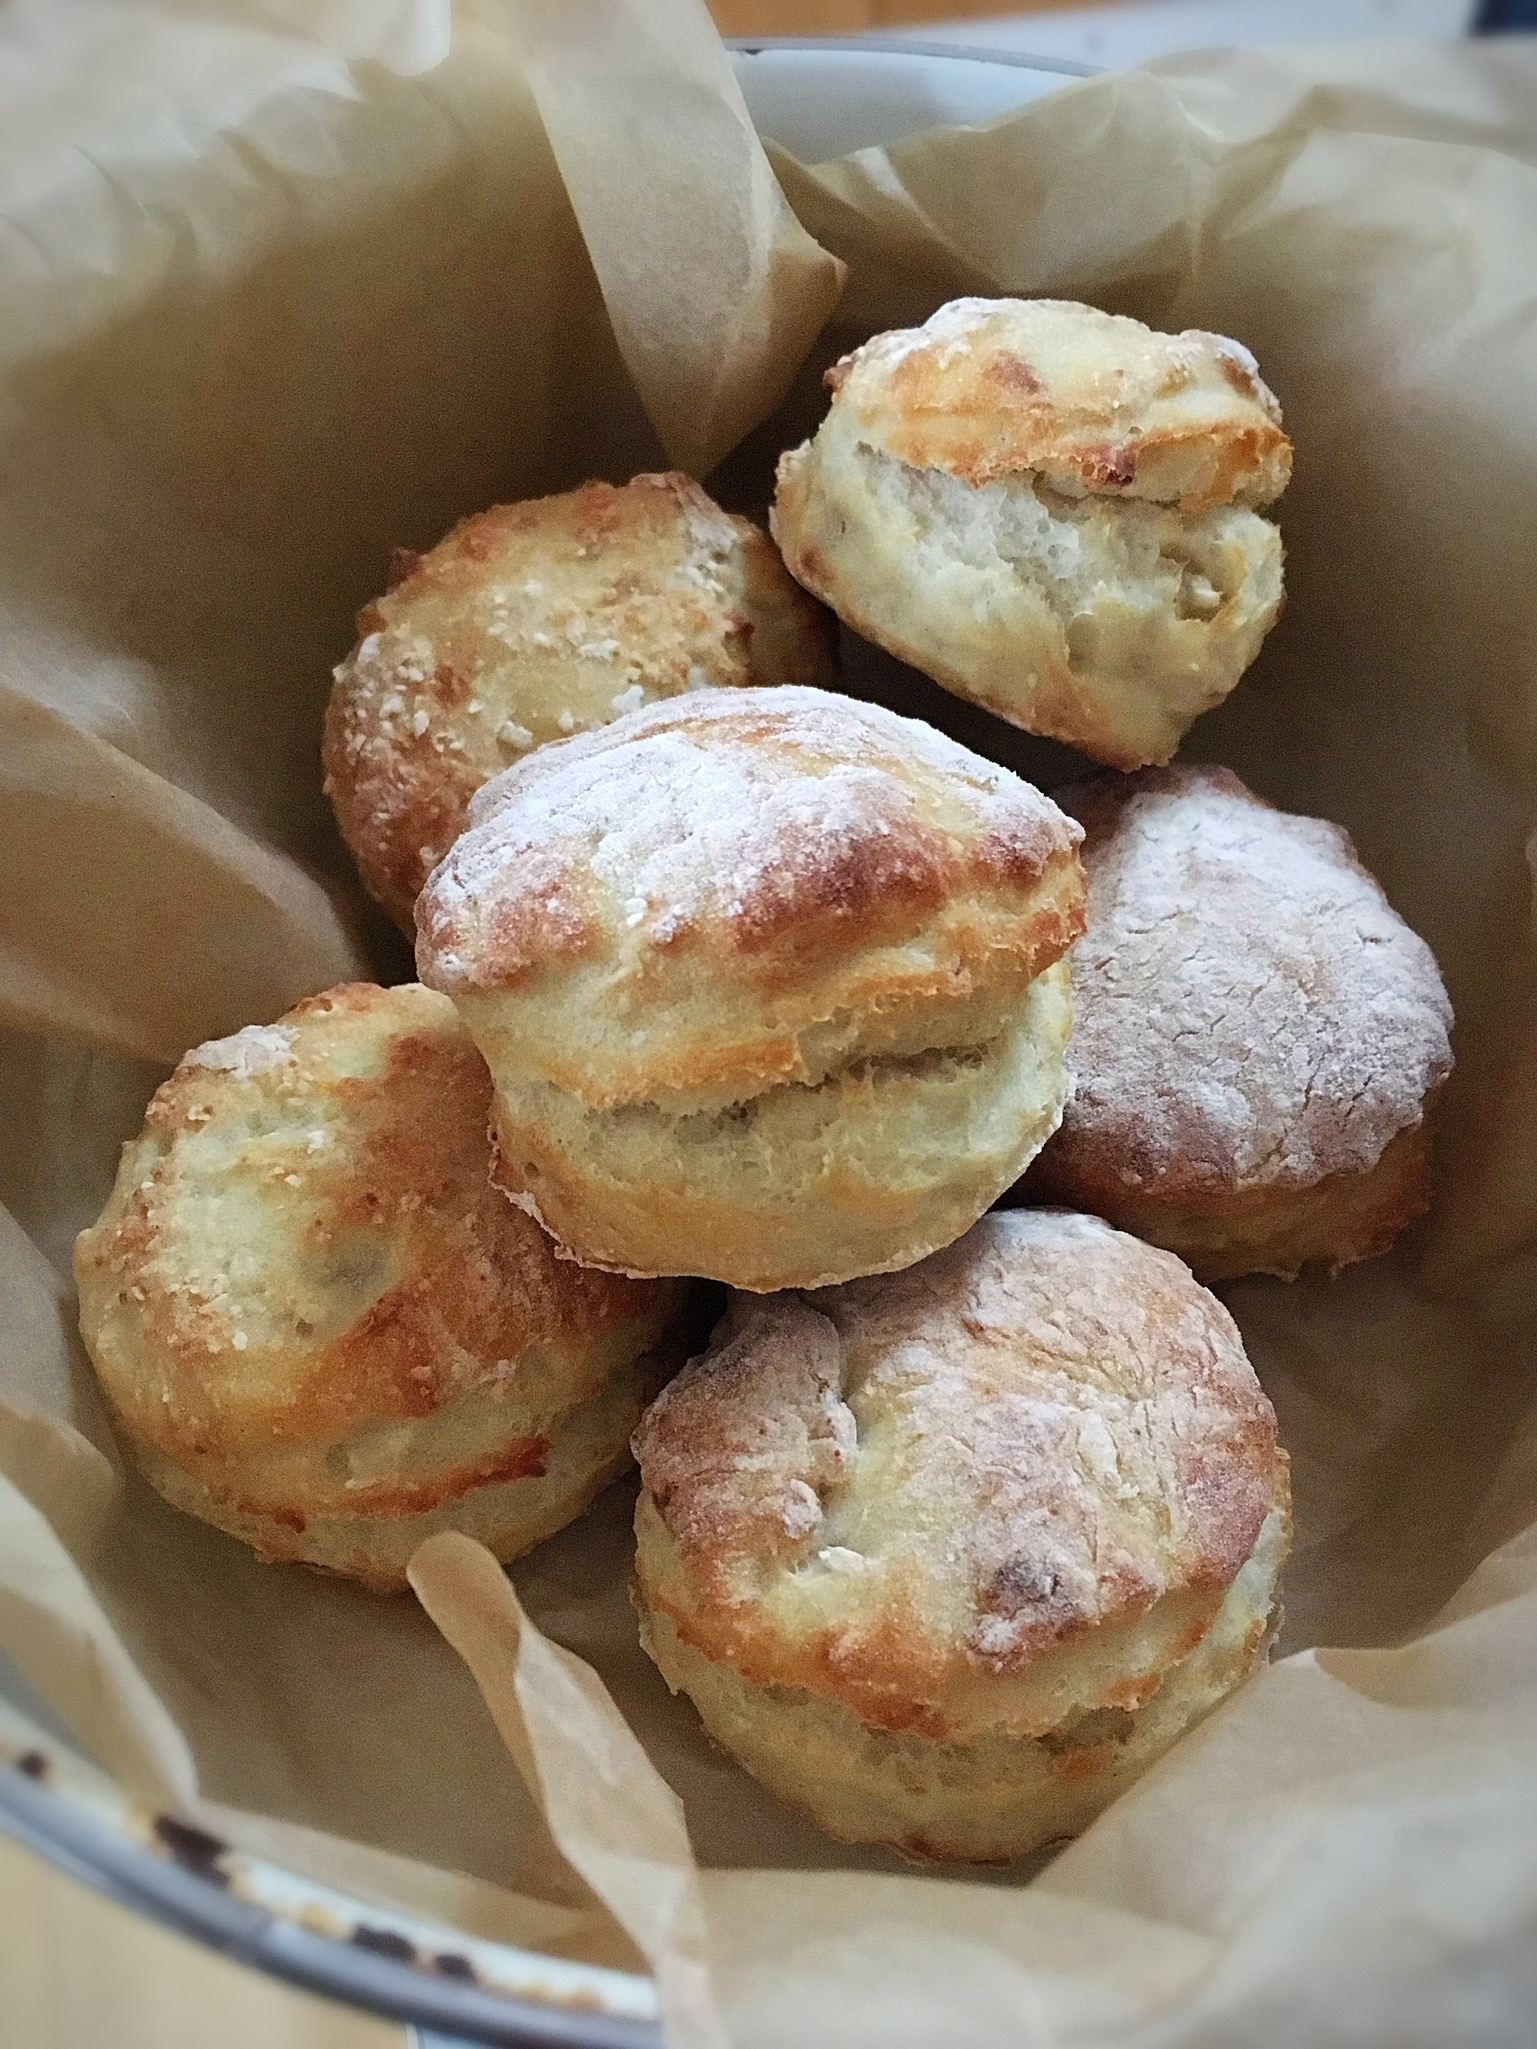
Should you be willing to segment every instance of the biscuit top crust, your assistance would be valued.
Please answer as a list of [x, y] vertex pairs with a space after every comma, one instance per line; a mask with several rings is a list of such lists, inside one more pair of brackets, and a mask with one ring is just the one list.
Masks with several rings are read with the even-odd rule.
[[458, 1001], [497, 1068], [485, 1031], [500, 1030], [521, 1068], [602, 1106], [678, 1090], [753, 1093], [780, 1080], [818, 1080], [838, 1059], [978, 1040], [1003, 1027], [1025, 984], [1062, 954], [1082, 927], [1077, 827], [1035, 788], [925, 726], [875, 706], [804, 688], [698, 691], [543, 751], [487, 786], [472, 805], [472, 826], [432, 877], [417, 910], [421, 978]]
[[357, 645], [336, 671], [323, 746], [327, 788], [368, 884], [406, 928], [421, 884], [461, 830], [473, 790], [538, 746], [599, 725], [651, 701], [705, 686], [832, 684], [837, 678], [832, 620], [792, 580], [767, 536], [749, 521], [726, 513], [689, 477], [672, 472], [641, 475], [620, 486], [594, 481], [564, 494], [493, 507], [464, 520], [425, 555], [399, 554], [392, 588], [360, 613]]
[[[899, 1274], [733, 1305], [709, 1345], [656, 1400], [635, 1437], [647, 1504], [670, 1538], [671, 1570], [647, 1571], [647, 1595], [693, 1643], [760, 1684], [790, 1684], [840, 1698], [874, 1723], [952, 1735], [977, 1684], [1037, 1677], [1065, 1650], [1089, 1649], [1102, 1667], [1072, 1707], [1138, 1706], [1203, 1631], [1271, 1514], [1290, 1499], [1273, 1416], [1226, 1309], [1174, 1258], [1085, 1215], [1046, 1209], [989, 1213], [958, 1243]], [[1039, 1686], [1043, 1726], [1063, 1715], [1062, 1686]], [[1103, 1630], [1124, 1632], [1120, 1650], [1089, 1639]]]
[[1337, 1173], [1369, 1170], [1397, 1134], [1421, 1121], [1425, 1099], [1451, 1072], [1451, 1008], [1431, 949], [1397, 916], [1340, 826], [1274, 809], [1225, 768], [1191, 765], [1080, 784], [1058, 794], [1088, 829], [1089, 931], [1074, 953], [1075, 1033], [1068, 1055], [1077, 1086], [1052, 1152], [1078, 1175], [1123, 1195], [1153, 1182], [1170, 1198], [1260, 1187], [1298, 1188]]
[[1289, 479], [1292, 453], [1275, 397], [1261, 380], [1254, 358], [1239, 342], [1194, 329], [1170, 335], [1087, 305], [1061, 300], [960, 298], [942, 307], [920, 328], [880, 333], [827, 372], [835, 414], [851, 415], [861, 439], [914, 468], [943, 470], [973, 485], [1027, 473], [1068, 496], [1105, 495], [1147, 499], [1194, 512], [1225, 503], [1262, 507], [1280, 494]]
[[110, 1400], [133, 1434], [213, 1485], [295, 1447], [351, 1442], [356, 1455], [333, 1480], [340, 1507], [360, 1513], [418, 1506], [401, 1484], [401, 1429], [453, 1404], [512, 1391], [531, 1417], [559, 1412], [604, 1381], [607, 1334], [665, 1319], [677, 1290], [587, 1271], [556, 1258], [551, 1241], [488, 1182], [490, 1075], [449, 1002], [417, 984], [389, 989], [356, 983], [307, 1000], [280, 1019], [192, 1049], [151, 1100], [142, 1134], [127, 1145], [104, 1216], [76, 1242], [83, 1331]]

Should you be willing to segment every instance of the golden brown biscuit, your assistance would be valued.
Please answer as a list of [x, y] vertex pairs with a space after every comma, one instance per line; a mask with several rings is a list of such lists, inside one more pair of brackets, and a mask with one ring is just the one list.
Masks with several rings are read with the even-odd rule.
[[1450, 1005], [1429, 947], [1398, 918], [1339, 826], [1273, 809], [1226, 769], [1195, 766], [1099, 780], [1058, 794], [1085, 825], [1091, 926], [1074, 954], [1075, 1032], [1068, 1058], [1077, 1083], [1058, 1135], [1030, 1172], [1026, 1194], [1091, 1210], [1185, 1258], [1204, 1281], [1259, 1271], [1290, 1277], [1315, 1260], [1334, 1268], [1383, 1251], [1429, 1200], [1425, 1107], [1450, 1072]]
[[645, 1645], [673, 1689], [690, 1694], [711, 1737], [773, 1790], [843, 1839], [885, 1841], [919, 1857], [1005, 1860], [1081, 1828], [1145, 1766], [1246, 1677], [1261, 1657], [1289, 1532], [1289, 1475], [1270, 1410], [1227, 1311], [1173, 1258], [1085, 1216], [1045, 1210], [990, 1213], [949, 1249], [898, 1275], [756, 1302], [738, 1297], [708, 1346], [659, 1397], [638, 1429], [637, 1596]]
[[117, 1418], [147, 1479], [172, 1503], [243, 1539], [265, 1560], [304, 1560], [387, 1590], [402, 1586], [409, 1555], [429, 1533], [458, 1528], [510, 1559], [571, 1519], [628, 1462], [627, 1435], [663, 1376], [681, 1289], [591, 1274], [556, 1260], [547, 1238], [488, 1183], [489, 1075], [448, 1001], [425, 988], [346, 985], [302, 1003], [280, 1020], [192, 1050], [152, 1100], [142, 1135], [127, 1146], [103, 1217], [76, 1242], [82, 1334]]
[[725, 514], [691, 478], [669, 473], [639, 476], [621, 487], [594, 481], [561, 495], [492, 508], [462, 522], [430, 553], [405, 559], [392, 589], [361, 612], [358, 644], [337, 671], [322, 742], [326, 787], [365, 882], [409, 936], [413, 907], [425, 877], [463, 829], [469, 799], [479, 786], [538, 745], [596, 727], [646, 703], [706, 685], [834, 684], [837, 672], [834, 622], [789, 576], [767, 536], [749, 521]]
[[495, 1075], [499, 1178], [578, 1260], [635, 1274], [696, 1273], [760, 1291], [903, 1265], [962, 1233], [1054, 1129], [1061, 1109], [1069, 994], [1058, 961], [1082, 926], [1075, 828], [1037, 790], [923, 725], [874, 706], [792, 686], [776, 690], [702, 691], [537, 753], [475, 797], [469, 830], [428, 883], [418, 909], [418, 971], [456, 1002]]
[[1066, 741], [1120, 769], [1169, 760], [1192, 720], [1228, 694], [1257, 652], [1282, 603], [1282, 548], [1276, 528], [1256, 512], [1285, 489], [1292, 456], [1277, 404], [1242, 345], [1206, 332], [1158, 333], [1131, 319], [1062, 300], [968, 299], [945, 305], [921, 328], [879, 334], [827, 372], [833, 403], [815, 438], [782, 457], [771, 525], [791, 571], [850, 625], [948, 688], [1029, 731]]

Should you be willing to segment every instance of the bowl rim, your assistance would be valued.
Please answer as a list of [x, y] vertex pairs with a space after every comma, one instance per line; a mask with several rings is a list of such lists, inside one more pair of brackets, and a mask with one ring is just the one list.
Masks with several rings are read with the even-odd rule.
[[1086, 78], [1100, 75], [1101, 68], [1068, 58], [1035, 55], [992, 47], [894, 36], [835, 35], [823, 36], [761, 36], [741, 35], [722, 38], [727, 50], [735, 54], [752, 55], [781, 52], [838, 52], [854, 54], [965, 61], [999, 67], [1054, 74], [1069, 78]]
[[0, 1729], [0, 1832], [90, 1888], [229, 1958], [302, 1988], [406, 2024], [501, 2049], [662, 2049], [653, 1980], [643, 1975], [563, 1960], [495, 1941], [474, 1938], [405, 1910], [375, 1906], [235, 1849], [204, 1830], [133, 1800], [116, 1783], [49, 1739], [22, 1728], [22, 1718], [11, 1711]]

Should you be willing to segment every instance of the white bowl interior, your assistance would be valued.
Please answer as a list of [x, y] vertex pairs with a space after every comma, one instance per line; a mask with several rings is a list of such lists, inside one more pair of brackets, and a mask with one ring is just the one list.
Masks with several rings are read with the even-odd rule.
[[745, 43], [732, 51], [735, 70], [758, 133], [810, 164], [863, 148], [890, 145], [935, 125], [980, 125], [1072, 82], [1085, 67], [993, 53], [970, 53], [926, 47], [788, 40]]

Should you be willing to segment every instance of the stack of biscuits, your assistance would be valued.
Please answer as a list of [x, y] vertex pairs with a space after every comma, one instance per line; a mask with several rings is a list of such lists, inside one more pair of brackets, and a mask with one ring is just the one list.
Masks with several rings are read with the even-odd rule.
[[[1382, 1253], [1428, 1202], [1427, 1107], [1450, 1071], [1450, 1011], [1436, 966], [1334, 825], [1281, 812], [1223, 767], [1169, 764], [1190, 724], [1234, 689], [1282, 606], [1282, 540], [1268, 516], [1292, 459], [1277, 403], [1240, 344], [1057, 301], [965, 299], [840, 361], [817, 434], [781, 459], [771, 537], [680, 475], [646, 476], [483, 512], [398, 569], [337, 673], [322, 742], [326, 785], [367, 887], [415, 939], [418, 984], [343, 986], [189, 1053], [160, 1091], [76, 1260], [84, 1337], [125, 1438], [160, 1493], [256, 1549], [395, 1590], [425, 1535], [457, 1528], [509, 1560], [573, 1519], [634, 1458], [640, 1469], [634, 1597], [646, 1650], [723, 1750], [833, 1833], [927, 1858], [1007, 1860], [1074, 1831], [1256, 1668], [1272, 1636], [1290, 1529], [1288, 1463], [1235, 1322], [1208, 1285]], [[1074, 745], [1105, 771], [1049, 795], [922, 723], [838, 693], [838, 621], [1007, 722]]]

